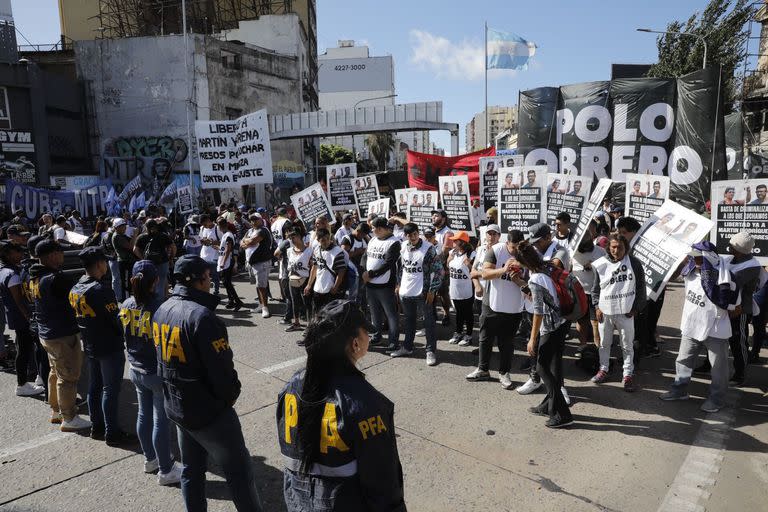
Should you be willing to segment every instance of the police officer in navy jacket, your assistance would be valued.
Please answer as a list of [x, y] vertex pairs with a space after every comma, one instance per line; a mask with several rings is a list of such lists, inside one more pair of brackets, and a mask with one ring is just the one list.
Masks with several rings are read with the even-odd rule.
[[187, 512], [206, 511], [205, 482], [208, 454], [221, 467], [233, 496], [233, 501], [238, 511], [261, 511], [249, 453], [245, 445], [239, 420], [233, 408], [242, 388], [233, 364], [233, 354], [228, 341], [227, 328], [214, 312], [220, 298], [207, 292], [211, 282], [210, 267], [201, 257], [186, 254], [175, 263], [174, 274], [177, 283], [171, 296], [156, 311], [153, 320], [153, 336], [157, 352], [158, 372], [162, 378], [166, 413], [177, 426], [183, 468], [181, 486]]
[[315, 320], [306, 328], [304, 341], [307, 353], [307, 368], [296, 373], [279, 395], [276, 416], [280, 446], [286, 465], [284, 473], [284, 499], [289, 512], [300, 512], [314, 510], [353, 512], [364, 511], [405, 511], [403, 476], [396, 443], [393, 403], [366, 381], [355, 365], [367, 353], [370, 342], [368, 332], [371, 328], [359, 307], [350, 300], [334, 300], [322, 309]]

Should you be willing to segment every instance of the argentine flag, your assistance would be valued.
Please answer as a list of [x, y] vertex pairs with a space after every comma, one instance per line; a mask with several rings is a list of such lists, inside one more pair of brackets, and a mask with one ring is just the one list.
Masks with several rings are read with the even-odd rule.
[[526, 40], [514, 34], [500, 31], [488, 28], [487, 31], [487, 69], [506, 69], [523, 70], [527, 69], [529, 59], [534, 56], [536, 48], [535, 43]]

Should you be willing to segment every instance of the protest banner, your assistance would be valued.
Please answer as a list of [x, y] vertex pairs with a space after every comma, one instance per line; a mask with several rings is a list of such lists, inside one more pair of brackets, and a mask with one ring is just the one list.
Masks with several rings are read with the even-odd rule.
[[390, 198], [386, 197], [373, 201], [368, 204], [368, 214], [375, 214], [379, 216], [383, 216], [389, 218], [390, 204]]
[[653, 215], [646, 220], [640, 231], [631, 242], [632, 253], [643, 265], [648, 298], [656, 300], [679, 265], [690, 252], [691, 245], [704, 239], [711, 230], [714, 224], [712, 221], [678, 204], [671, 200], [667, 200]]
[[110, 179], [103, 179], [94, 184], [75, 190], [75, 207], [84, 218], [90, 218], [106, 211], [109, 191], [112, 187], [112, 183]]
[[137, 175], [132, 179], [125, 185], [120, 193], [117, 198], [117, 202], [122, 206], [127, 206], [129, 201], [135, 194], [137, 192], [142, 189], [142, 184], [141, 175]]
[[360, 220], [365, 221], [368, 214], [368, 204], [380, 198], [376, 175], [369, 175], [351, 179], [350, 181], [352, 186]]
[[670, 178], [670, 198], [700, 213], [710, 196], [710, 180], [727, 179], [723, 108], [722, 104], [723, 88], [719, 68], [711, 67], [676, 78], [637, 78], [590, 82], [521, 92], [519, 99], [518, 151], [523, 155], [525, 165], [546, 164], [551, 172], [598, 178], [611, 178], [622, 190], [628, 173], [664, 175]]
[[448, 222], [449, 228], [455, 231], [466, 231], [470, 233], [474, 233], [474, 223], [471, 210], [468, 180], [467, 176], [439, 176], [439, 183], [440, 196], [442, 207], [446, 212], [448, 216]]
[[195, 121], [195, 127], [202, 188], [233, 188], [245, 185], [273, 182], [273, 174], [270, 139], [266, 110], [263, 109], [232, 120], [210, 121]]
[[497, 204], [498, 189], [497, 182], [500, 169], [511, 167], [523, 166], [523, 159], [522, 155], [504, 155], [484, 158], [479, 158], [479, 181], [480, 191], [479, 196], [482, 203], [483, 210], [486, 211]]
[[498, 193], [499, 223], [502, 233], [507, 233], [509, 229], [517, 229], [525, 231], [530, 226], [546, 220], [546, 197], [545, 188], [547, 171], [546, 166], [522, 166], [511, 168], [505, 168], [500, 177], [498, 184]]
[[583, 211], [592, 186], [592, 178], [584, 176], [547, 173], [547, 192], [546, 196], [547, 204], [546, 223], [552, 226], [557, 215], [562, 212], [568, 213], [571, 217], [570, 230], [574, 230]]
[[654, 213], [669, 198], [670, 182], [668, 177], [655, 175], [643, 174], [626, 174], [627, 184], [625, 194], [625, 216], [633, 217], [642, 223]]
[[320, 183], [316, 183], [298, 193], [291, 195], [290, 200], [299, 218], [307, 225], [312, 225], [317, 217], [327, 216], [331, 224], [335, 223], [335, 217], [332, 212], [328, 199]]
[[65, 238], [69, 243], [74, 244], [80, 246], [84, 245], [88, 239], [88, 236], [80, 234], [66, 229], [65, 234]]
[[6, 210], [12, 212], [22, 209], [28, 218], [35, 219], [44, 213], [60, 214], [64, 212], [65, 208], [76, 209], [75, 193], [71, 191], [59, 191], [43, 189], [24, 184], [8, 178], [5, 182], [5, 200]]
[[424, 191], [438, 191], [438, 176], [468, 175], [469, 188], [471, 196], [478, 196], [480, 192], [478, 167], [480, 158], [495, 155], [495, 147], [490, 148], [467, 154], [447, 157], [410, 151], [407, 152], [407, 162], [409, 186]]
[[578, 223], [569, 244], [569, 249], [573, 252], [575, 252], [587, 231], [589, 224], [602, 205], [603, 201], [610, 190], [613, 181], [608, 178], [601, 178], [598, 182], [579, 218]]
[[437, 197], [438, 193], [434, 191], [426, 191], [414, 190], [408, 194], [408, 217], [409, 221], [417, 224], [422, 231], [426, 228], [433, 227], [432, 218], [432, 211], [437, 208]]
[[711, 217], [714, 222], [714, 228], [711, 234], [711, 240], [716, 246], [719, 254], [728, 254], [729, 239], [738, 232], [743, 231], [749, 232], [755, 238], [755, 244], [752, 253], [762, 264], [768, 264], [768, 179], [755, 179], [745, 180], [734, 180], [712, 182]]
[[398, 212], [402, 212], [407, 214], [408, 210], [408, 194], [413, 191], [418, 190], [414, 188], [404, 188], [402, 189], [395, 189], [394, 194], [396, 202]]
[[188, 185], [183, 186], [177, 186], [176, 189], [177, 198], [179, 210], [178, 210], [180, 214], [185, 214], [190, 213], [194, 210], [193, 204], [193, 200], [191, 187]]
[[348, 163], [344, 164], [331, 165], [326, 167], [327, 179], [328, 195], [332, 210], [335, 211], [339, 210], [344, 211], [355, 209], [355, 197], [352, 185], [351, 179], [357, 177], [357, 168], [355, 163]]

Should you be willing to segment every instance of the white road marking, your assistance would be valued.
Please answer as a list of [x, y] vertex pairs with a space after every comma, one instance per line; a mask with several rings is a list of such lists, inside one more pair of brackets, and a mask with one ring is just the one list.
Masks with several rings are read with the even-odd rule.
[[730, 390], [726, 400], [726, 407], [718, 413], [708, 415], [699, 430], [686, 457], [659, 508], [657, 512], [672, 512], [687, 511], [696, 512], [706, 510], [699, 502], [710, 498], [711, 494], [708, 489], [715, 484], [717, 475], [720, 471], [726, 442], [735, 418], [735, 412], [740, 396], [736, 390]]
[[13, 445], [0, 451], [0, 459], [4, 459], [22, 452], [55, 442], [67, 436], [67, 433], [59, 431], [55, 431], [40, 437]]
[[273, 373], [280, 370], [301, 364], [302, 364], [307, 360], [306, 356], [302, 356], [297, 358], [279, 363], [263, 368], [256, 370], [258, 371], [267, 374]]

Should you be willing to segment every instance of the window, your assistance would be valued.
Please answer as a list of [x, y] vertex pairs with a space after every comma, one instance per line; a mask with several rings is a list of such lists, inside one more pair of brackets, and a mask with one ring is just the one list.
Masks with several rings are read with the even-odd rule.
[[242, 116], [242, 109], [233, 108], [229, 107], [225, 107], [225, 114], [228, 120], [233, 120], [238, 118]]
[[242, 69], [242, 55], [224, 51], [222, 51], [221, 54], [222, 64], [225, 68], [230, 69], [234, 69], [238, 70]]

